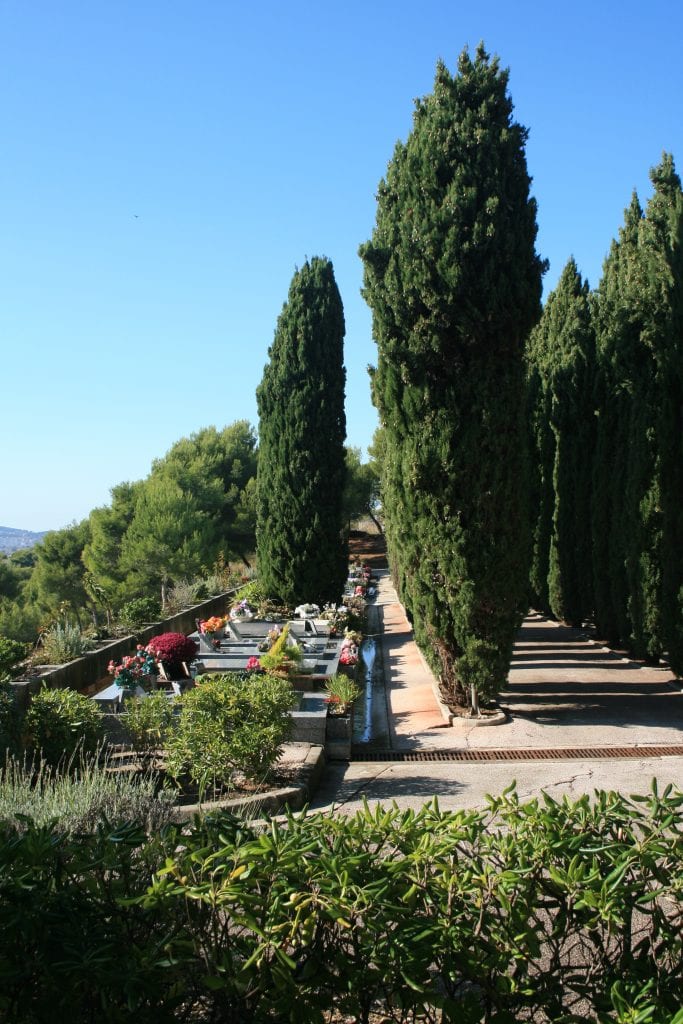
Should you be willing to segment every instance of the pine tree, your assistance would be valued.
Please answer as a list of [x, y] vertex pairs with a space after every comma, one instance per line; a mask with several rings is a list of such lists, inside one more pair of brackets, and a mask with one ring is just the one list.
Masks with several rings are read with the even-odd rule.
[[377, 220], [371, 241], [360, 247], [365, 266], [364, 294], [371, 307], [379, 361], [373, 376], [373, 394], [386, 435], [383, 469], [383, 500], [391, 558], [403, 600], [414, 620], [417, 636], [440, 673], [448, 695], [461, 702], [494, 695], [506, 679], [514, 633], [526, 608], [529, 548], [523, 349], [525, 338], [539, 315], [543, 263], [535, 253], [536, 215], [524, 153], [526, 130], [513, 121], [506, 74], [480, 45], [473, 60], [464, 50], [455, 77], [439, 62], [433, 92], [416, 104], [413, 129], [406, 143], [399, 143], [378, 192]]
[[582, 281], [574, 260], [569, 259], [556, 288], [548, 298], [541, 321], [531, 334], [529, 354], [534, 400], [532, 411], [533, 438], [539, 476], [537, 515], [532, 563], [532, 585], [554, 616], [576, 626], [592, 613], [592, 549], [590, 521], [592, 461], [594, 431], [593, 386], [594, 362], [594, 337], [590, 314], [588, 285]]
[[347, 545], [343, 529], [343, 497], [345, 478], [345, 437], [343, 341], [345, 327], [342, 304], [330, 261], [316, 256], [295, 273], [277, 327], [257, 396], [259, 415], [257, 550], [260, 578], [267, 594], [292, 606], [304, 602], [321, 603], [339, 600], [346, 575]]

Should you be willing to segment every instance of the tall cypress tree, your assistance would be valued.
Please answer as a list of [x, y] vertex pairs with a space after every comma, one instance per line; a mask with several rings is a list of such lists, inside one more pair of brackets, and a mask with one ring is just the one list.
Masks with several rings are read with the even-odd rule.
[[331, 261], [316, 256], [295, 273], [277, 327], [257, 396], [259, 423], [257, 550], [260, 578], [267, 594], [293, 606], [306, 601], [320, 604], [339, 600], [346, 575], [347, 545], [343, 530], [342, 498], [345, 479], [345, 372], [343, 361], [344, 315]]
[[677, 638], [680, 632], [680, 589], [683, 585], [680, 506], [683, 493], [683, 462], [681, 366], [683, 343], [679, 314], [682, 287], [680, 243], [683, 195], [671, 156], [665, 155], [659, 166], [650, 172], [654, 190], [639, 228], [637, 259], [630, 283], [632, 319], [640, 331], [634, 348], [632, 393], [633, 397], [626, 489], [630, 528], [627, 539], [626, 556], [632, 648], [638, 656], [656, 660], [670, 645], [677, 661]]
[[592, 548], [590, 522], [592, 453], [594, 436], [593, 382], [594, 366], [594, 337], [590, 313], [588, 284], [582, 281], [574, 260], [569, 259], [555, 290], [548, 298], [541, 321], [532, 333], [529, 346], [529, 360], [533, 399], [532, 426], [538, 477], [538, 499], [532, 565], [532, 587], [558, 619], [577, 625], [592, 613]]
[[479, 47], [473, 60], [464, 50], [455, 77], [439, 62], [432, 94], [416, 103], [413, 129], [406, 143], [399, 143], [379, 189], [377, 218], [372, 240], [360, 248], [365, 265], [364, 294], [371, 307], [379, 361], [373, 376], [373, 394], [387, 438], [383, 471], [387, 535], [402, 597], [414, 619], [417, 636], [432, 657], [450, 697], [461, 702], [495, 694], [506, 678], [514, 633], [525, 609], [529, 546], [526, 470], [523, 346], [527, 333], [539, 315], [543, 264], [535, 252], [536, 214], [524, 153], [526, 130], [513, 120], [507, 73]]
[[638, 198], [634, 193], [617, 241], [612, 244], [593, 303], [593, 316], [596, 332], [596, 380], [595, 397], [597, 417], [593, 480], [592, 530], [593, 534], [593, 573], [596, 625], [601, 635], [611, 642], [628, 639], [631, 631], [626, 570], [626, 550], [629, 533], [633, 526], [626, 490], [633, 407], [633, 382], [636, 371], [635, 356], [640, 330], [633, 313], [631, 281], [634, 275], [642, 211]]

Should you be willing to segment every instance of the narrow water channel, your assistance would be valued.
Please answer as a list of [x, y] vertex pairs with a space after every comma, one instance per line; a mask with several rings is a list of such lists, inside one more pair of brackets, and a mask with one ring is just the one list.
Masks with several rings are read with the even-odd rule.
[[[360, 655], [364, 668], [364, 692], [362, 696], [363, 711], [361, 728], [354, 738], [355, 742], [366, 743], [371, 742], [372, 736], [373, 708], [374, 696], [374, 668], [376, 653], [376, 642], [372, 637], [363, 639], [360, 650]], [[357, 708], [356, 715], [361, 709]]]

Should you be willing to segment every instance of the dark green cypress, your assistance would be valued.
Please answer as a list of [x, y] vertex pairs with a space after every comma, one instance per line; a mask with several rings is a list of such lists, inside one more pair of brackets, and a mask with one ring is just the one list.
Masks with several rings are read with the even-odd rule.
[[343, 529], [342, 499], [345, 480], [345, 372], [343, 361], [344, 315], [331, 261], [316, 256], [295, 273], [277, 327], [257, 396], [259, 421], [257, 548], [259, 575], [267, 594], [288, 604], [338, 602], [346, 575], [347, 544]]
[[631, 634], [626, 567], [626, 547], [633, 524], [627, 501], [626, 484], [630, 453], [635, 353], [638, 344], [639, 326], [633, 318], [631, 281], [634, 273], [642, 211], [638, 199], [634, 193], [617, 241], [613, 242], [592, 304], [596, 334], [596, 375], [595, 398], [597, 417], [593, 480], [592, 526], [595, 621], [599, 634], [612, 643], [627, 639]]
[[360, 247], [365, 266], [364, 294], [371, 307], [379, 361], [373, 377], [373, 394], [387, 438], [383, 475], [387, 535], [403, 598], [414, 619], [417, 635], [440, 670], [447, 693], [456, 700], [493, 696], [506, 679], [514, 634], [526, 607], [529, 550], [523, 342], [539, 314], [543, 264], [535, 252], [536, 214], [524, 152], [527, 131], [513, 120], [507, 73], [479, 47], [473, 60], [463, 51], [455, 77], [439, 62], [433, 93], [416, 104], [413, 129], [406, 143], [399, 143], [378, 192], [377, 220], [371, 241]]
[[594, 436], [593, 382], [594, 366], [594, 338], [589, 305], [589, 286], [582, 281], [574, 260], [570, 259], [563, 271], [556, 289], [548, 298], [541, 321], [532, 333], [529, 346], [530, 393], [533, 397], [532, 432], [538, 471], [538, 500], [532, 563], [532, 586], [544, 611], [544, 600], [554, 616], [573, 625], [578, 625], [592, 613], [592, 548], [590, 524], [592, 455]]
[[638, 261], [631, 282], [632, 321], [639, 326], [638, 344], [634, 348], [633, 396], [628, 471], [626, 486], [630, 525], [626, 553], [632, 650], [640, 657], [657, 660], [668, 647], [672, 658], [680, 666], [680, 589], [683, 584], [681, 542], [681, 503], [683, 496], [681, 409], [683, 398], [681, 387], [681, 362], [683, 344], [680, 319], [680, 299], [682, 286], [680, 242], [683, 196], [671, 156], [665, 155], [659, 166], [651, 171], [654, 192], [639, 227]]

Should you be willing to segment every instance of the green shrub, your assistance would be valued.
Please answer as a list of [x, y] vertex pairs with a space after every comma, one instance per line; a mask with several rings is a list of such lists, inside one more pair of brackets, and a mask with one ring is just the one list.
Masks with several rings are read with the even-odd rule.
[[135, 751], [145, 760], [149, 759], [155, 751], [164, 746], [174, 722], [174, 709], [173, 704], [164, 691], [159, 691], [142, 698], [133, 697], [125, 701], [124, 721]]
[[45, 762], [28, 759], [8, 758], [0, 775], [0, 821], [24, 832], [29, 818], [38, 828], [54, 823], [62, 835], [95, 831], [103, 819], [113, 823], [134, 821], [142, 825], [147, 833], [154, 834], [172, 819], [175, 800], [170, 792], [158, 792], [158, 781], [154, 774], [114, 769], [111, 762], [100, 763], [96, 757], [79, 755], [61, 769], [51, 766]]
[[28, 748], [42, 754], [47, 764], [55, 766], [69, 759], [79, 750], [88, 753], [94, 752], [102, 742], [104, 734], [101, 713], [95, 701], [72, 690], [43, 688], [32, 698], [25, 720]]
[[272, 769], [292, 728], [291, 718], [287, 712], [296, 704], [288, 681], [270, 676], [253, 674], [245, 675], [228, 673], [203, 677], [199, 685], [180, 697], [180, 715], [177, 728], [169, 738], [167, 766], [171, 775], [177, 778], [185, 775], [204, 792], [210, 786], [214, 791], [232, 785], [238, 776], [243, 775], [250, 779], [261, 779]]
[[21, 745], [21, 727], [22, 715], [16, 699], [16, 694], [10, 682], [6, 680], [0, 680], [0, 771], [5, 761], [6, 757], [18, 753]]
[[18, 662], [27, 656], [28, 649], [28, 645], [8, 638], [4, 636], [0, 636], [0, 678], [6, 674], [10, 674]]
[[134, 631], [147, 624], [158, 622], [161, 615], [161, 606], [159, 600], [154, 597], [140, 597], [131, 600], [122, 606], [118, 614], [118, 620], [125, 627]]
[[92, 645], [90, 639], [84, 635], [78, 625], [74, 625], [68, 623], [57, 623], [41, 636], [41, 643], [40, 656], [42, 663], [56, 665], [63, 664], [81, 656], [91, 649]]
[[183, 1021], [319, 1024], [386, 1019], [398, 1024], [588, 1021], [593, 1024], [682, 1024], [683, 795], [668, 788], [644, 798], [601, 792], [574, 802], [546, 797], [521, 805], [511, 791], [489, 801], [489, 808], [443, 813], [435, 802], [419, 811], [367, 807], [356, 815], [302, 814], [262, 825], [219, 814], [198, 818], [188, 827], [163, 829], [151, 842], [139, 826], [99, 827], [94, 833], [61, 837], [53, 828], [22, 821], [21, 830], [0, 825], [0, 1020], [29, 1024], [66, 1020], [148, 1024]]
[[[9, 1024], [42, 1024], [68, 1022], [75, 1024], [174, 1024], [189, 1018], [183, 1011], [187, 990], [178, 984], [178, 973], [164, 953], [169, 921], [143, 905], [126, 902], [144, 892], [169, 851], [160, 841], [150, 842], [138, 824], [109, 825], [104, 822], [95, 832], [64, 836], [54, 824], [37, 825], [28, 821], [19, 833], [12, 825], [0, 824], [0, 1020]], [[190, 987], [192, 972], [184, 970], [183, 986]]]
[[165, 614], [169, 616], [194, 606], [198, 601], [202, 600], [204, 589], [203, 581], [199, 579], [193, 580], [177, 580], [167, 591], [165, 606]]

